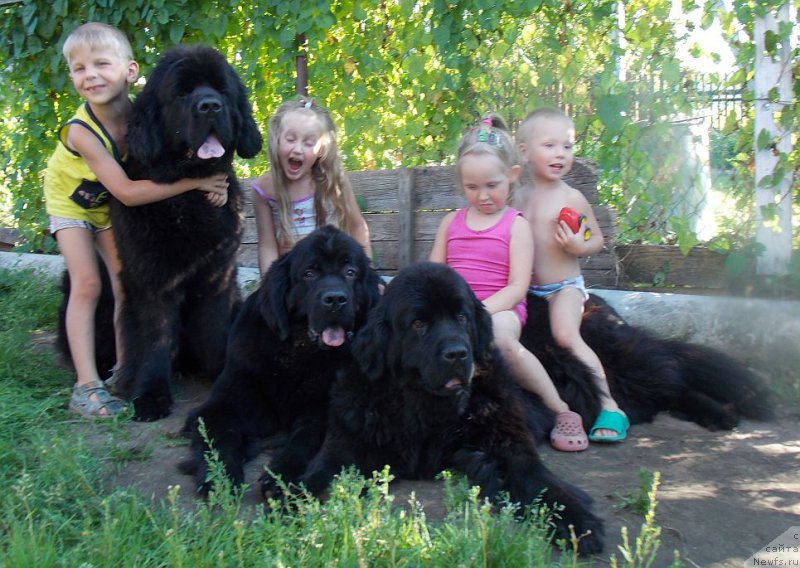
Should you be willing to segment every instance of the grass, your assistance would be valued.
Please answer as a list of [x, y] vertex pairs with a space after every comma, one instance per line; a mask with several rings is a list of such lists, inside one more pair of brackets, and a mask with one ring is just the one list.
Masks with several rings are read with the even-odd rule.
[[[0, 484], [0, 566], [48, 568], [67, 566], [173, 566], [426, 566], [583, 566], [565, 542], [563, 554], [547, 543], [549, 528], [546, 514], [540, 511], [519, 521], [519, 511], [510, 504], [494, 508], [480, 500], [476, 489], [468, 487], [464, 480], [444, 473], [444, 496], [448, 514], [443, 522], [430, 522], [413, 498], [400, 508], [389, 491], [390, 472], [384, 471], [367, 478], [350, 471], [339, 478], [326, 501], [300, 497], [293, 501], [291, 511], [246, 509], [238, 493], [230, 488], [212, 460], [221, 489], [190, 510], [180, 504], [177, 486], [159, 506], [126, 487], [103, 488], [112, 471], [128, 461], [147, 459], [150, 449], [134, 453], [116, 448], [127, 435], [125, 419], [88, 423], [77, 419], [66, 410], [72, 374], [58, 367], [53, 352], [37, 350], [29, 340], [33, 332], [52, 329], [60, 297], [54, 283], [28, 273], [0, 271]], [[657, 541], [652, 515], [644, 528], [648, 546]], [[623, 559], [621, 566], [637, 566], [636, 541], [631, 546], [631, 561]], [[87, 444], [85, 433], [107, 438], [107, 444]]]
[[[656, 495], [660, 480], [660, 472], [650, 472], [645, 469], [640, 469], [639, 473], [640, 485], [638, 491], [627, 498], [623, 505], [644, 517], [644, 521], [641, 526], [640, 534], [631, 541], [626, 525], [622, 527], [622, 544], [618, 547], [621, 558], [621, 563], [615, 553], [610, 559], [612, 568], [623, 566], [630, 568], [649, 568], [654, 565], [660, 544], [661, 528], [655, 524], [655, 512], [657, 504]], [[670, 565], [671, 568], [679, 568], [681, 564], [677, 551], [675, 551], [673, 561]]]
[[655, 491], [659, 482], [660, 472], [653, 472], [641, 467], [638, 473], [639, 481], [638, 489], [617, 495], [620, 500], [619, 508], [628, 510], [641, 516], [645, 517], [654, 505]]

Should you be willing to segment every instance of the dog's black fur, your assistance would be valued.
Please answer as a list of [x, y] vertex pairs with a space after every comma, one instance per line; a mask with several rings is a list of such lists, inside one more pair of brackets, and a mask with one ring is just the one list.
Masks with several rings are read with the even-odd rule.
[[[641, 328], [628, 324], [607, 302], [592, 294], [586, 304], [581, 329], [582, 337], [598, 356], [604, 368], [612, 395], [634, 424], [652, 421], [658, 412], [669, 412], [680, 418], [693, 421], [712, 430], [729, 430], [738, 424], [740, 417], [766, 420], [772, 417], [771, 396], [767, 387], [758, 376], [736, 361], [718, 350], [677, 340], [661, 339]], [[528, 319], [520, 340], [544, 365], [563, 398], [573, 410], [581, 415], [588, 433], [600, 410], [600, 399], [591, 372], [569, 351], [557, 345], [551, 334], [547, 301], [541, 298], [528, 295]]]
[[538, 498], [552, 506], [557, 503], [565, 508], [555, 520], [556, 538], [570, 538], [569, 524], [578, 535], [591, 531], [579, 541], [580, 553], [595, 553], [603, 549], [603, 524], [590, 510], [591, 499], [584, 492], [555, 476], [538, 458], [534, 430], [542, 434], [541, 424], [552, 424], [554, 418], [537, 397], [519, 389], [493, 343], [491, 318], [462, 278], [445, 264], [419, 263], [403, 269], [388, 286], [378, 306], [371, 312], [367, 325], [357, 334], [353, 347], [355, 362], [341, 373], [332, 390], [328, 431], [321, 449], [300, 480], [312, 493], [321, 494], [343, 466], [354, 465], [367, 474], [388, 464], [396, 477], [428, 480], [448, 467], [465, 474], [471, 483], [479, 485], [484, 496], [495, 499], [504, 491], [515, 502], [530, 506]]
[[[161, 57], [135, 101], [127, 138], [128, 150], [127, 172], [132, 179], [148, 179], [162, 183], [226, 173], [229, 181], [228, 200], [224, 207], [212, 207], [202, 191], [191, 191], [160, 202], [129, 208], [112, 199], [111, 208], [112, 222], [123, 268], [121, 276], [125, 297], [121, 320], [125, 358], [113, 390], [133, 401], [136, 419], [150, 421], [169, 415], [172, 403], [170, 380], [176, 369], [213, 378], [222, 370], [228, 329], [240, 298], [236, 278], [236, 260], [242, 232], [242, 194], [232, 166], [234, 151], [244, 158], [255, 157], [263, 145], [243, 83], [221, 54], [208, 46], [196, 45], [171, 48]], [[225, 154], [211, 158], [200, 148], [208, 141], [220, 143]]]
[[181, 469], [196, 476], [198, 490], [202, 495], [210, 489], [206, 459], [207, 445], [197, 423], [202, 420], [208, 437], [231, 478], [239, 484], [244, 480], [243, 465], [257, 453], [261, 439], [279, 433], [288, 433], [289, 437], [283, 451], [273, 456], [270, 468], [288, 481], [295, 480], [318, 449], [324, 437], [330, 389], [338, 371], [351, 362], [350, 336], [365, 324], [368, 311], [378, 302], [380, 277], [371, 267], [362, 247], [345, 233], [329, 226], [313, 232], [271, 266], [257, 290], [244, 302], [231, 331], [224, 370], [214, 383], [208, 400], [190, 414], [184, 431], [192, 438], [192, 459], [182, 464]]

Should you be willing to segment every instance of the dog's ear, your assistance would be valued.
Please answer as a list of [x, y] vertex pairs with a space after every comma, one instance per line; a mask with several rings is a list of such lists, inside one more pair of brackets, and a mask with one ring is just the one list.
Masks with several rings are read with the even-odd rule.
[[494, 341], [491, 317], [482, 302], [474, 297], [474, 338], [473, 338], [476, 363], [481, 364], [488, 363], [491, 357]]
[[277, 260], [272, 264], [263, 279], [258, 291], [260, 309], [262, 316], [270, 329], [277, 334], [280, 340], [284, 341], [288, 339], [290, 331], [289, 313], [287, 307], [287, 302], [290, 286], [290, 252]]
[[376, 270], [375, 271], [366, 260], [363, 265], [359, 268], [364, 271], [364, 276], [357, 281], [356, 286], [355, 295], [359, 300], [359, 304], [358, 309], [360, 314], [367, 314], [377, 305], [381, 298], [381, 285], [384, 285], [383, 280]]
[[385, 375], [387, 362], [386, 352], [389, 347], [390, 339], [389, 324], [385, 321], [386, 313], [384, 300], [377, 305], [370, 313], [366, 324], [357, 334], [353, 342], [352, 351], [355, 359], [365, 376], [372, 381], [379, 380]]
[[255, 157], [261, 150], [263, 145], [263, 137], [253, 116], [251, 103], [248, 98], [247, 90], [237, 73], [231, 68], [230, 72], [233, 76], [229, 79], [236, 84], [235, 94], [235, 103], [240, 122], [238, 126], [238, 137], [237, 152], [240, 157], [247, 159]]
[[126, 137], [127, 151], [129, 155], [135, 157], [136, 161], [146, 164], [151, 164], [163, 151], [163, 141], [165, 137], [160, 110], [160, 105], [157, 100], [157, 85], [148, 85], [152, 89], [145, 89], [137, 98], [134, 103], [134, 108]]

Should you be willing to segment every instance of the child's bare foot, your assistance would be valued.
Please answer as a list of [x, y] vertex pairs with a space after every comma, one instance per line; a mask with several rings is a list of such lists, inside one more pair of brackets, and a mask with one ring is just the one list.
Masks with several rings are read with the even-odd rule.
[[589, 440], [595, 442], [615, 442], [624, 440], [627, 435], [627, 430], [630, 424], [628, 418], [622, 410], [618, 408], [602, 409], [589, 433]]

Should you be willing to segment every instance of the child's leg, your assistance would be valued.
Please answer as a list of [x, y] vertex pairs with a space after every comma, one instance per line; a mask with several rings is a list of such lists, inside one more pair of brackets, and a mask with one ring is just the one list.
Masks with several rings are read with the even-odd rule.
[[[551, 328], [556, 344], [573, 352], [575, 356], [592, 370], [600, 393], [601, 401], [601, 407], [606, 410], [623, 413], [611, 395], [605, 373], [601, 362], [595, 353], [585, 342], [580, 333], [580, 327], [583, 311], [583, 305], [584, 299], [582, 290], [572, 287], [566, 287], [548, 297]], [[612, 430], [601, 429], [594, 433], [599, 436], [613, 436], [619, 433]]]
[[124, 360], [123, 355], [123, 343], [121, 337], [121, 331], [120, 318], [124, 296], [119, 275], [121, 270], [121, 266], [113, 234], [112, 229], [108, 229], [97, 232], [96, 237], [98, 248], [108, 271], [115, 303], [114, 308], [114, 321], [116, 356], [116, 363], [115, 368], [119, 368]]
[[96, 257], [94, 236], [89, 228], [71, 226], [57, 230], [55, 234], [61, 252], [64, 257], [70, 279], [70, 294], [67, 301], [66, 320], [66, 327], [70, 351], [76, 373], [76, 382], [70, 400], [70, 409], [88, 418], [111, 417], [125, 410], [124, 404], [118, 399], [109, 395], [99, 377], [95, 361], [95, 335], [94, 322], [95, 312], [102, 285]]
[[554, 427], [550, 434], [550, 443], [556, 450], [573, 452], [585, 450], [588, 446], [587, 436], [583, 429], [581, 417], [576, 413], [570, 411], [568, 406], [561, 398], [546, 370], [538, 359], [519, 342], [521, 327], [517, 314], [513, 311], [502, 311], [492, 316], [494, 334], [497, 345], [508, 364], [515, 379], [522, 387], [540, 396], [546, 406], [556, 414]]
[[70, 279], [70, 293], [67, 301], [66, 320], [66, 327], [71, 357], [77, 376], [77, 384], [82, 385], [99, 381], [95, 360], [94, 314], [101, 289], [101, 283], [97, 263], [93, 236], [90, 230], [77, 227], [69, 227], [56, 231], [56, 239], [66, 264]]
[[547, 407], [557, 413], [569, 410], [568, 406], [560, 397], [546, 370], [537, 358], [519, 342], [521, 330], [520, 322], [515, 312], [509, 310], [496, 313], [492, 315], [493, 329], [496, 343], [506, 361], [509, 365], [516, 381], [524, 388], [540, 396]]

